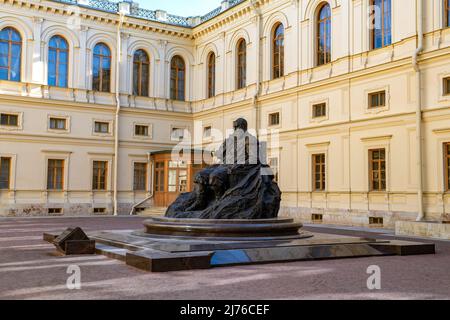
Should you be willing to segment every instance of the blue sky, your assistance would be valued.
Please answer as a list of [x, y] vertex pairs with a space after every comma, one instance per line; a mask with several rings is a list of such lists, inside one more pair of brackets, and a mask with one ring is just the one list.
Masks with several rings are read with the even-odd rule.
[[139, 3], [141, 8], [145, 8], [154, 10], [159, 9], [167, 11], [169, 13], [186, 17], [191, 16], [203, 15], [216, 8], [220, 6], [221, 0], [133, 0]]

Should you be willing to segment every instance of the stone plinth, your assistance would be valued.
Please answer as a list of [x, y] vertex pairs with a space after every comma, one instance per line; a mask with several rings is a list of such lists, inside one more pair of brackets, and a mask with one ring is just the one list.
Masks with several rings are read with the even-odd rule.
[[397, 235], [402, 236], [412, 236], [430, 238], [442, 239], [446, 240], [450, 240], [450, 223], [434, 222], [426, 222], [404, 221], [397, 221], [395, 230]]

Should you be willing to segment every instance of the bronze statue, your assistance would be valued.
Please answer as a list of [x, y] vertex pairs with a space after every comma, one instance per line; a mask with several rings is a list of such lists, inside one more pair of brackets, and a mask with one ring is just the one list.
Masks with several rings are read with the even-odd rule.
[[247, 123], [245, 119], [240, 118], [234, 122], [234, 132], [225, 141], [219, 149], [217, 157], [221, 164], [208, 167], [197, 173], [194, 179], [195, 187], [193, 192], [181, 194], [177, 199], [168, 209], [166, 213], [166, 217], [179, 218], [224, 219], [263, 219], [276, 218], [280, 207], [281, 193], [272, 173], [264, 158], [263, 150], [264, 148], [257, 138], [248, 132]]

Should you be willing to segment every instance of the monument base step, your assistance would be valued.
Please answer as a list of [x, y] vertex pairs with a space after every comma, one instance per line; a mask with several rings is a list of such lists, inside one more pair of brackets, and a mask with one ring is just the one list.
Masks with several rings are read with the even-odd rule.
[[[150, 272], [162, 272], [188, 270], [240, 265], [316, 260], [369, 257], [378, 256], [435, 254], [435, 244], [393, 240], [382, 240], [315, 233], [308, 238], [289, 240], [270, 240], [250, 241], [216, 240], [197, 238], [188, 239], [165, 236], [149, 235], [143, 232], [119, 231], [115, 232], [97, 232], [87, 235], [96, 242], [96, 253], [125, 262], [128, 265]], [[51, 242], [59, 233], [44, 233], [44, 240]]]

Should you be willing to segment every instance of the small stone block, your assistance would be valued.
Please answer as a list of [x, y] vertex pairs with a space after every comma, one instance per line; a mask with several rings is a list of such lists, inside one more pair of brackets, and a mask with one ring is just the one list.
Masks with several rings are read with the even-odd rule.
[[58, 237], [58, 234], [52, 233], [44, 233], [43, 236], [43, 240], [52, 244], [53, 244], [54, 240]]
[[131, 252], [127, 252], [126, 257], [126, 264], [137, 268], [143, 270], [151, 272], [164, 272], [188, 270], [199, 269], [207, 269], [211, 268], [211, 257], [214, 252], [200, 252], [178, 253], [163, 253], [152, 250], [141, 250], [143, 251]]
[[383, 243], [371, 244], [371, 246], [382, 252], [386, 254], [392, 254], [402, 256], [431, 254], [435, 254], [435, 244], [421, 243], [395, 240], [388, 243]]
[[95, 240], [67, 240], [69, 241], [65, 241], [65, 247], [63, 250], [61, 247], [57, 246], [58, 250], [66, 255], [78, 255], [91, 254], [95, 254]]

